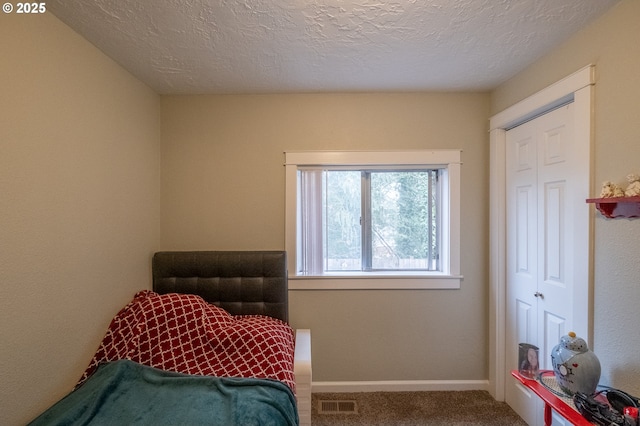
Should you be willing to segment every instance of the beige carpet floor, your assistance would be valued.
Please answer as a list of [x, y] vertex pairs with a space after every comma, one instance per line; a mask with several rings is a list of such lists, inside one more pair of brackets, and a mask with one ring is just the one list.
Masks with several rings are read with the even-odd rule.
[[[485, 425], [526, 426], [525, 422], [504, 402], [497, 402], [485, 391], [446, 391], [442, 392], [383, 392], [361, 393], [320, 393], [312, 395], [312, 426], [344, 426], [359, 425], [378, 426], [383, 425], [388, 426], [448, 425]], [[318, 400], [356, 400], [358, 414], [318, 414]]]

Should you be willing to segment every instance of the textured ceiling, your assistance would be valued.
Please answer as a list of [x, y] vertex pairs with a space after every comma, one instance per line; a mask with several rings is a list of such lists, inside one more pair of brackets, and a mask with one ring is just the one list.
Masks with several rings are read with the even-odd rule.
[[479, 91], [490, 90], [511, 77], [613, 6], [619, 0], [137, 0], [47, 0], [47, 9], [160, 94], [333, 92], [343, 91]]

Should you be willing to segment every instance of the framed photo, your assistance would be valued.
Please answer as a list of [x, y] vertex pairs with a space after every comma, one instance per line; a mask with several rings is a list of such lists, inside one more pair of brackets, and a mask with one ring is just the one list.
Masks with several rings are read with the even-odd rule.
[[539, 348], [533, 344], [525, 343], [519, 343], [519, 355], [518, 362], [520, 374], [526, 377], [534, 379], [537, 377], [539, 370]]

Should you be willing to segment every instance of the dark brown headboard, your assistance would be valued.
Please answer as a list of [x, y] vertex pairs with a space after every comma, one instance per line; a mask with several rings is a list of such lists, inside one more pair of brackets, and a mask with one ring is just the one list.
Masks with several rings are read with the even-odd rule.
[[286, 256], [286, 251], [176, 251], [156, 253], [153, 258], [153, 290], [158, 293], [183, 293], [200, 295], [206, 301], [222, 308], [234, 315], [267, 315], [288, 322], [288, 290]]

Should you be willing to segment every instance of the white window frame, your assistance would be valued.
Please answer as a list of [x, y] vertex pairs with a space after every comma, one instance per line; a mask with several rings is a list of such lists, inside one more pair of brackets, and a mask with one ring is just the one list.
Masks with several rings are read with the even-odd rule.
[[[460, 273], [460, 188], [461, 150], [415, 150], [413, 151], [319, 151], [285, 152], [285, 247], [287, 254], [289, 289], [296, 290], [346, 289], [459, 289], [463, 277]], [[298, 187], [298, 167], [329, 166], [381, 167], [414, 166], [418, 168], [439, 168], [447, 171], [442, 193], [443, 200], [442, 211], [442, 271], [383, 271], [334, 273], [316, 276], [299, 274], [297, 270], [299, 251], [298, 242], [298, 199], [300, 191]]]

